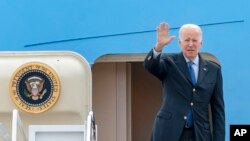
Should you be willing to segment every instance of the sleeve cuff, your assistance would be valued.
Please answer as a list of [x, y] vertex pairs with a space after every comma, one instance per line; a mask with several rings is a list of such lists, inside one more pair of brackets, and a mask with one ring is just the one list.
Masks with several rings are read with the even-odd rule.
[[153, 57], [154, 59], [158, 57], [158, 55], [162, 54], [160, 53], [162, 52], [157, 52], [153, 47]]

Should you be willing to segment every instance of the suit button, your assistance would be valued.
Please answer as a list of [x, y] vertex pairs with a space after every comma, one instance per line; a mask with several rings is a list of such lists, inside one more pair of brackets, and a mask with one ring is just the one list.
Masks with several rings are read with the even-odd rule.
[[187, 116], [184, 116], [184, 120], [188, 119], [187, 118]]
[[193, 92], [196, 92], [196, 90], [197, 89], [193, 88]]
[[195, 104], [192, 102], [189, 104], [192, 106]]

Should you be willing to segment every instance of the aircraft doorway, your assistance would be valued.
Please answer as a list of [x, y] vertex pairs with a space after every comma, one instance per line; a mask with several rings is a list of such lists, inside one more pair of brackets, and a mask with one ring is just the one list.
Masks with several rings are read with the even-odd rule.
[[160, 81], [146, 71], [143, 66], [143, 61], [145, 56], [143, 55], [141, 58], [137, 56], [136, 61], [134, 60], [127, 62], [116, 61], [112, 61], [114, 56], [112, 56], [112, 60], [99, 61], [93, 65], [92, 69], [93, 79], [93, 111], [95, 112], [96, 120], [98, 127], [98, 141], [136, 141], [149, 140], [151, 133], [152, 124], [156, 114], [161, 104], [161, 86]]
[[132, 89], [131, 87], [132, 93], [131, 91], [132, 109], [132, 141], [146, 141], [150, 139], [153, 122], [157, 112], [159, 109], [161, 105], [162, 101], [162, 89], [160, 81], [155, 77], [147, 72], [144, 68], [142, 62], [137, 62], [139, 63], [132, 63], [131, 72], [132, 73], [131, 78], [132, 79], [131, 84]]

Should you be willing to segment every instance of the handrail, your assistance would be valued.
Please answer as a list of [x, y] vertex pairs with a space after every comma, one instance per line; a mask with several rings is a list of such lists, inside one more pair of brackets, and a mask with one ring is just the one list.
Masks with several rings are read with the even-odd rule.
[[93, 113], [93, 111], [90, 111], [88, 116], [87, 119], [87, 123], [86, 127], [87, 125], [86, 136], [86, 141], [97, 141], [97, 128], [95, 123], [95, 119]]
[[17, 141], [17, 130], [20, 130], [22, 136], [24, 141], [28, 141], [27, 138], [27, 137], [23, 129], [23, 125], [20, 117], [17, 110], [15, 109], [13, 110], [12, 125], [12, 141]]

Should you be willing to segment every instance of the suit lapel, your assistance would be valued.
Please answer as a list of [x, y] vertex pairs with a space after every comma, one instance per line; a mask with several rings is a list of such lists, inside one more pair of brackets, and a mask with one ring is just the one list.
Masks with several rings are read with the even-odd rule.
[[[185, 59], [182, 53], [183, 52], [179, 53], [176, 60], [176, 64], [179, 69], [184, 75], [185, 77], [191, 85], [193, 85], [192, 83], [191, 76], [190, 78], [188, 67]], [[207, 64], [201, 56], [199, 54], [199, 68], [198, 77], [196, 85], [199, 85], [199, 82], [200, 84], [206, 75], [208, 71]]]
[[207, 63], [203, 60], [201, 56], [199, 54], [200, 59], [199, 60], [199, 69], [198, 76], [197, 85], [199, 85], [205, 77], [208, 71], [209, 71], [207, 67]]
[[182, 53], [183, 52], [179, 53], [176, 60], [176, 64], [181, 72], [182, 72], [183, 75], [184, 73], [185, 79], [187, 79], [190, 84], [193, 85], [192, 83], [191, 76], [190, 78], [188, 67], [185, 59]]

